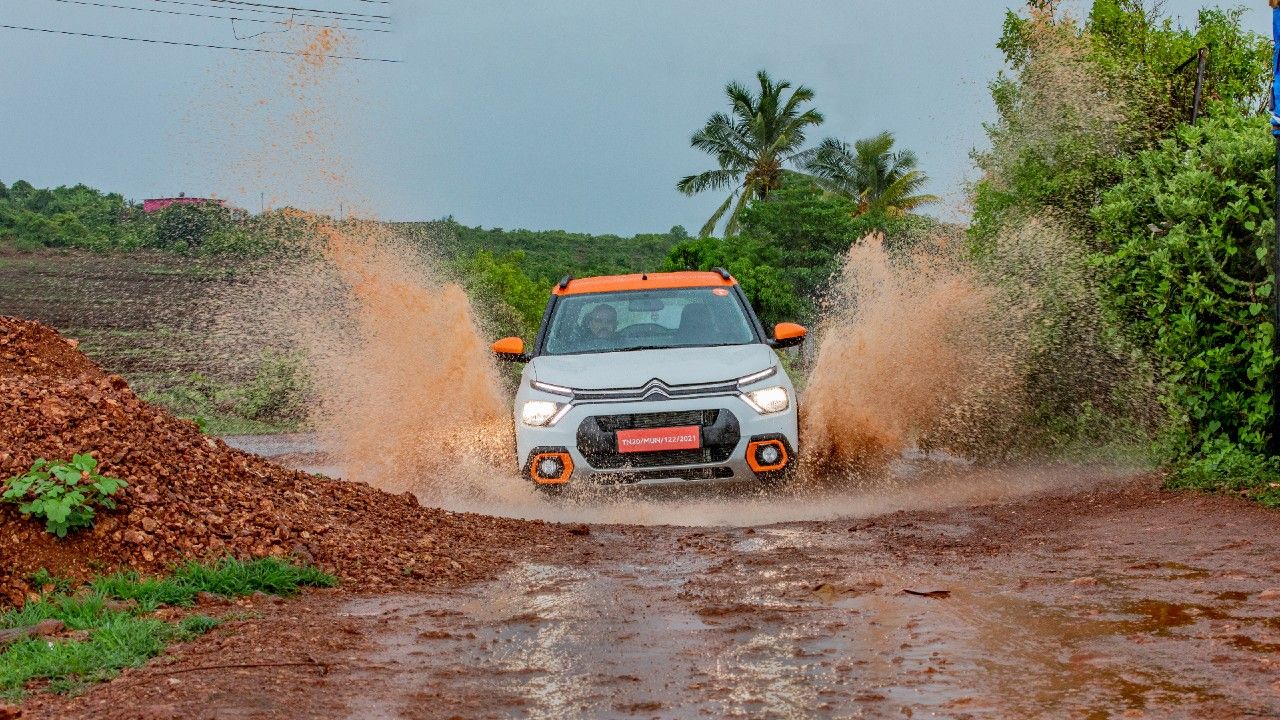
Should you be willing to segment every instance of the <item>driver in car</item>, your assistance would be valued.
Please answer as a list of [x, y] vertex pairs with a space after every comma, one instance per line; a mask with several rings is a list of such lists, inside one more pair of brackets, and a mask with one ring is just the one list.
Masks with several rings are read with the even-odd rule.
[[617, 310], [610, 304], [599, 304], [594, 307], [583, 320], [583, 324], [585, 331], [585, 337], [594, 340], [607, 340], [613, 338], [617, 330]]

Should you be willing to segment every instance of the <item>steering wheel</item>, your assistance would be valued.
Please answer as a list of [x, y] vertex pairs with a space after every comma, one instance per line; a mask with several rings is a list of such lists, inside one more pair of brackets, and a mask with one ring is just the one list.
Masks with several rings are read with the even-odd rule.
[[671, 335], [675, 332], [657, 323], [637, 323], [629, 326], [618, 331], [617, 337], [632, 339], [633, 338]]

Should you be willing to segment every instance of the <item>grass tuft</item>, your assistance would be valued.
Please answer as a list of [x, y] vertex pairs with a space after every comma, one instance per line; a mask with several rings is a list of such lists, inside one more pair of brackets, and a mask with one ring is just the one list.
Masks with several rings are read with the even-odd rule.
[[303, 586], [332, 587], [337, 579], [314, 568], [294, 566], [275, 558], [245, 562], [229, 558], [205, 565], [191, 562], [176, 568], [171, 577], [142, 579], [137, 573], [123, 572], [96, 578], [73, 594], [69, 583], [46, 573], [36, 574], [55, 589], [20, 608], [0, 613], [0, 628], [28, 627], [49, 619], [61, 620], [70, 631], [87, 631], [87, 639], [31, 638], [15, 643], [0, 653], [0, 700], [20, 701], [32, 681], [47, 680], [50, 692], [75, 692], [87, 685], [114, 677], [122, 668], [138, 666], [160, 653], [169, 642], [193, 638], [218, 626], [223, 620], [200, 614], [189, 615], [174, 624], [147, 615], [162, 605], [191, 606], [198, 593], [206, 592], [225, 597], [241, 597], [257, 592], [292, 596]]

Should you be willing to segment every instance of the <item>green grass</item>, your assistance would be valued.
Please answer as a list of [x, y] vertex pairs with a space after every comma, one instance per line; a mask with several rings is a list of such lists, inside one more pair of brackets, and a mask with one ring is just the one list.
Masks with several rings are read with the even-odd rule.
[[21, 701], [30, 682], [45, 680], [52, 692], [74, 692], [92, 683], [112, 678], [121, 668], [138, 666], [160, 653], [168, 643], [193, 637], [215, 628], [222, 620], [201, 614], [191, 614], [172, 624], [148, 615], [161, 606], [191, 606], [199, 592], [207, 592], [226, 597], [239, 597], [258, 592], [287, 596], [295, 594], [302, 586], [332, 587], [336, 579], [313, 568], [295, 566], [274, 558], [248, 562], [226, 559], [209, 564], [187, 563], [165, 578], [144, 578], [130, 571], [99, 577], [72, 593], [71, 584], [42, 571], [31, 578], [40, 586], [55, 588], [23, 607], [0, 613], [0, 628], [26, 627], [48, 619], [61, 620], [69, 630], [88, 632], [84, 640], [33, 638], [10, 645], [0, 656], [0, 700]]
[[245, 410], [247, 392], [252, 388], [252, 384], [237, 384], [217, 381], [198, 373], [155, 373], [129, 378], [141, 398], [149, 403], [163, 407], [178, 416], [202, 422], [205, 432], [212, 435], [271, 434], [296, 431], [302, 428], [303, 423], [299, 421], [271, 421], [247, 417]]

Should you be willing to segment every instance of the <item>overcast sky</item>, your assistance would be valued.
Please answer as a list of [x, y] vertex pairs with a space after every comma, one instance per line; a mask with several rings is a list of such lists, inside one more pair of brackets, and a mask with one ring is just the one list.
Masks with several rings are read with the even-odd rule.
[[[815, 135], [854, 140], [889, 128], [902, 146], [915, 150], [932, 181], [929, 190], [948, 199], [936, 212], [951, 217], [963, 212], [964, 184], [976, 177], [968, 153], [984, 143], [982, 123], [994, 119], [986, 85], [1002, 65], [996, 44], [1006, 4], [997, 0], [843, 0], [823, 3], [571, 0], [392, 1], [388, 5], [358, 0], [259, 0], [229, 11], [227, 0], [92, 0], [97, 3], [183, 12], [272, 18], [245, 8], [276, 4], [390, 15], [392, 24], [350, 23], [393, 30], [389, 33], [352, 32], [359, 55], [399, 59], [399, 64], [346, 62], [317, 92], [326, 130], [322, 155], [342, 158], [345, 175], [339, 191], [288, 174], [299, 152], [287, 146], [263, 149], [280, 130], [252, 108], [288, 106], [286, 89], [266, 65], [284, 61], [226, 51], [0, 29], [0, 181], [28, 180], [40, 186], [83, 182], [137, 199], [178, 194], [222, 196], [256, 211], [263, 193], [272, 203], [327, 209], [338, 200], [388, 219], [427, 219], [452, 215], [465, 224], [626, 234], [665, 230], [677, 223], [695, 231], [723, 197], [712, 193], [689, 199], [673, 189], [679, 177], [712, 167], [712, 158], [689, 148], [688, 137], [723, 106], [723, 87], [730, 79], [750, 83], [757, 68], [813, 89], [827, 121]], [[0, 0], [0, 24], [197, 43], [270, 48], [289, 47], [289, 33], [238, 41], [228, 20], [96, 7], [87, 0]], [[1250, 28], [1269, 34], [1267, 3], [1255, 0], [1247, 16]], [[1166, 10], [1191, 21], [1201, 1], [1169, 0]], [[242, 35], [271, 27], [237, 23], [234, 31]], [[246, 153], [258, 158], [255, 170], [242, 161]]]

